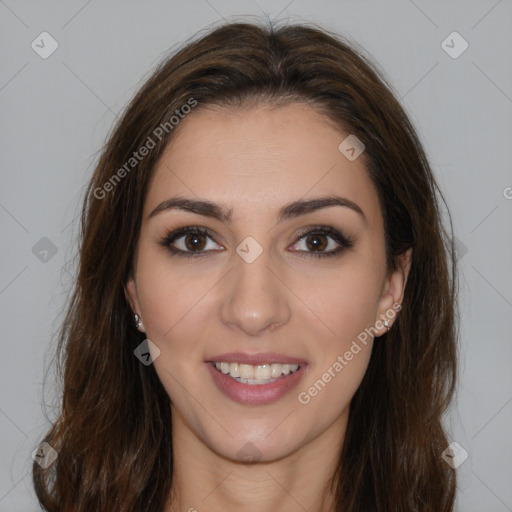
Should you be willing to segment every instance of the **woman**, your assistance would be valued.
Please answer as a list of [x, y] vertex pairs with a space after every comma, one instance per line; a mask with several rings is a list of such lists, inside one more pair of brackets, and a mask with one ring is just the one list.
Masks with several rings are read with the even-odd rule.
[[42, 507], [49, 511], [86, 511], [270, 510], [347, 511], [452, 511], [455, 491], [455, 472], [440, 456], [449, 443], [440, 422], [453, 394], [456, 374], [455, 269], [452, 241], [442, 228], [438, 187], [414, 128], [381, 76], [364, 57], [340, 37], [309, 25], [269, 28], [235, 22], [216, 29], [183, 47], [156, 70], [132, 101], [108, 141], [89, 186], [83, 207], [79, 275], [59, 341], [64, 364], [62, 413], [44, 440], [59, 456], [46, 468], [34, 463], [34, 484]]

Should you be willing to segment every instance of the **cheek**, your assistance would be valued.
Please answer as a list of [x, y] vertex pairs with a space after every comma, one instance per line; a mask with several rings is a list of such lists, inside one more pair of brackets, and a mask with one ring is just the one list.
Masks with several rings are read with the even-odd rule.
[[310, 368], [310, 375], [299, 391], [298, 402], [321, 422], [332, 422], [338, 413], [346, 409], [365, 375], [371, 354], [373, 343], [370, 328], [374, 326], [377, 313], [381, 275], [374, 266], [366, 265], [362, 259], [357, 263], [343, 265], [327, 280], [321, 288], [307, 289], [305, 281], [299, 292], [308, 297], [307, 304], [321, 322], [317, 324], [324, 327], [311, 329], [309, 333], [314, 341], [312, 355], [315, 364]]
[[372, 337], [366, 329], [372, 324], [371, 316], [368, 312], [368, 304], [362, 304], [356, 300], [344, 302], [345, 297], [338, 296], [330, 316], [326, 316], [330, 327], [337, 335], [328, 334], [315, 338], [316, 350], [312, 353], [315, 364], [311, 366], [308, 377], [297, 393], [297, 400], [308, 417], [314, 417], [316, 425], [328, 425], [332, 423], [341, 415], [346, 417], [350, 403], [366, 373], [374, 342]]
[[311, 310], [319, 321], [318, 333], [321, 337], [323, 347], [328, 348], [329, 352], [343, 349], [345, 344], [356, 337], [367, 328], [373, 325], [376, 319], [380, 294], [381, 273], [377, 272], [374, 266], [366, 265], [361, 261], [356, 264], [346, 261], [336, 269], [324, 275], [319, 275], [316, 281], [309, 278], [299, 280], [294, 289], [299, 297], [303, 298], [304, 305]]
[[297, 398], [301, 405], [314, 411], [314, 415], [317, 421], [322, 419], [329, 424], [338, 415], [347, 409], [354, 394], [357, 390], [366, 372], [371, 354], [373, 342], [370, 340], [364, 343], [357, 340], [353, 341], [331, 355], [326, 362], [322, 365], [311, 368], [311, 373], [305, 384], [299, 391]]
[[219, 278], [211, 273], [198, 273], [187, 268], [186, 263], [178, 265], [172, 264], [171, 259], [150, 251], [142, 251], [139, 259], [137, 279], [139, 300], [148, 337], [153, 337], [156, 342], [163, 342], [174, 337], [182, 324], [190, 324], [190, 318], [194, 318], [193, 326], [200, 327], [199, 317], [203, 316], [207, 318], [204, 308], [208, 301], [208, 293], [215, 285]]
[[177, 393], [186, 378], [188, 387], [195, 382], [190, 377], [197, 373], [198, 362], [202, 361], [204, 349], [200, 344], [204, 337], [204, 332], [211, 315], [211, 299], [208, 293], [217, 281], [213, 276], [202, 276], [183, 270], [183, 266], [171, 265], [169, 259], [142, 249], [139, 255], [137, 278], [138, 298], [142, 313], [147, 338], [157, 346], [160, 352], [154, 363], [155, 368], [163, 384], [171, 397]]

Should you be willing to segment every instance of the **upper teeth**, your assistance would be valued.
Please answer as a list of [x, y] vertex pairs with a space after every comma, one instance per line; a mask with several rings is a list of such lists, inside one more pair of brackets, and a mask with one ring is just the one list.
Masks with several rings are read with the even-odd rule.
[[281, 364], [277, 363], [273, 364], [267, 363], [268, 364], [255, 365], [241, 364], [237, 363], [217, 362], [215, 364], [216, 368], [224, 374], [230, 374], [231, 377], [247, 379], [267, 380], [267, 379], [280, 377], [282, 374], [286, 375], [295, 372], [299, 366], [298, 364]]

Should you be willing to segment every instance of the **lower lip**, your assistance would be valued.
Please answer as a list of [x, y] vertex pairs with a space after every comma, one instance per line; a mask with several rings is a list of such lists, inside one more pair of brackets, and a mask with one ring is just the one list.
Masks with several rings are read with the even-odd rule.
[[261, 405], [271, 403], [279, 399], [292, 390], [304, 375], [307, 365], [302, 365], [298, 370], [291, 374], [279, 378], [273, 382], [266, 384], [256, 384], [252, 385], [239, 382], [227, 375], [220, 372], [210, 363], [205, 363], [209, 370], [217, 387], [223, 394], [232, 400], [239, 403], [255, 405]]

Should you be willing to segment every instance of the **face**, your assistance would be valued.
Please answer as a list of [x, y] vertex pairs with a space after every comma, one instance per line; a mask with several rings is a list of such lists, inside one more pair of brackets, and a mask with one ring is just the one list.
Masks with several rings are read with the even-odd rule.
[[127, 294], [134, 312], [142, 318], [147, 338], [161, 351], [154, 361], [156, 371], [171, 399], [173, 420], [213, 452], [236, 461], [250, 455], [266, 462], [299, 452], [317, 439], [333, 434], [338, 440], [346, 427], [350, 402], [366, 371], [374, 340], [386, 331], [380, 320], [393, 321], [404, 289], [404, 272], [389, 273], [386, 267], [384, 229], [377, 193], [364, 167], [363, 156], [351, 161], [341, 153], [337, 146], [349, 135], [333, 128], [316, 110], [304, 104], [297, 103], [277, 108], [257, 107], [244, 110], [205, 109], [189, 114], [162, 155], [149, 183], [134, 266], [134, 278], [127, 283]]

